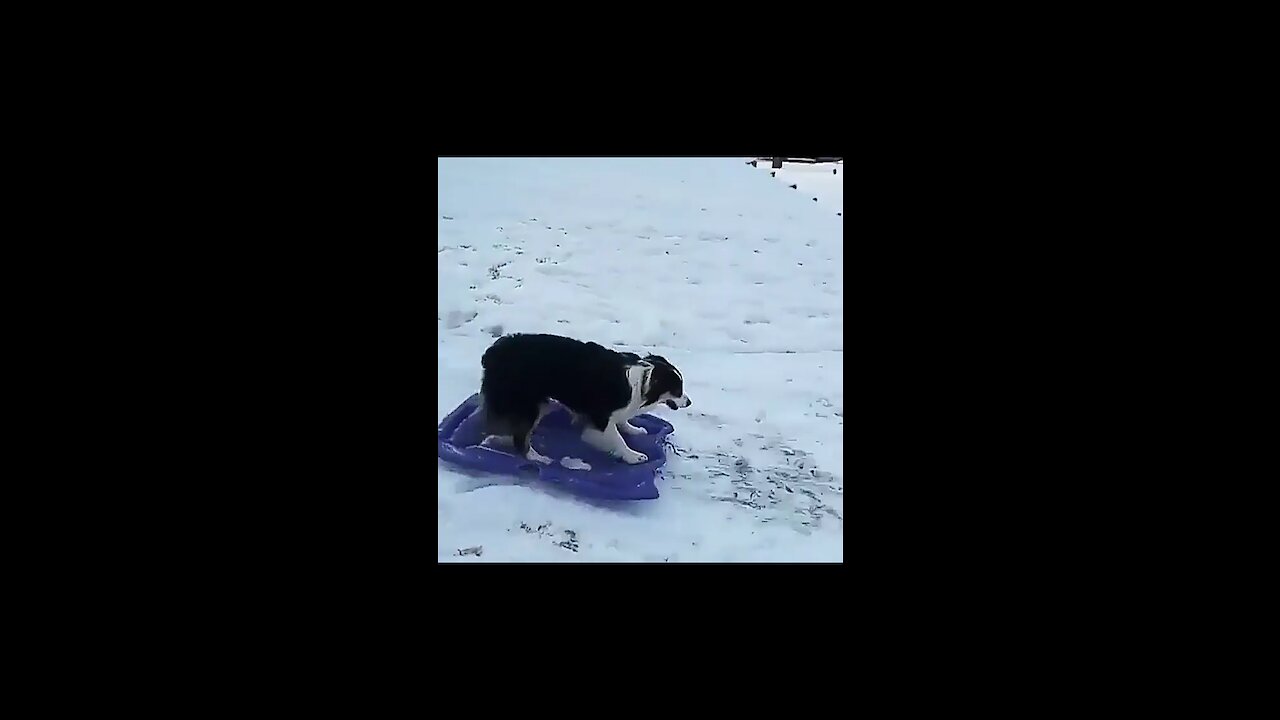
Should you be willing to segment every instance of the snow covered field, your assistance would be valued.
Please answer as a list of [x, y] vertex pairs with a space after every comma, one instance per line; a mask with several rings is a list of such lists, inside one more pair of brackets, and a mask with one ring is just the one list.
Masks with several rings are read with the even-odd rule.
[[438, 558], [442, 561], [843, 561], [843, 216], [843, 165], [785, 165], [774, 178], [766, 161], [753, 168], [743, 158], [442, 158], [438, 160], [438, 421], [479, 388], [481, 354], [498, 334], [514, 332], [553, 332], [639, 353], [661, 353], [681, 369], [692, 408], [653, 411], [675, 425], [673, 454], [657, 483], [660, 499], [617, 503], [581, 500], [535, 481], [463, 473], [438, 461]]
[[794, 191], [811, 202], [817, 202], [823, 209], [838, 213], [843, 213], [843, 181], [844, 165], [828, 163], [815, 164], [795, 163], [784, 163], [782, 168], [774, 170], [768, 160], [757, 161], [757, 168], [767, 174], [774, 173], [778, 182], [786, 186], [797, 185]]

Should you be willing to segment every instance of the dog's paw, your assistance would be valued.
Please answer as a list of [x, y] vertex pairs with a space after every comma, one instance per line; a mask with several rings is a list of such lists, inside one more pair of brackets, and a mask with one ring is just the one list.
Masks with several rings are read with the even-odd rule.
[[647, 435], [648, 433], [646, 428], [634, 426], [625, 422], [618, 425], [621, 432], [630, 435]]
[[552, 463], [552, 459], [539, 453], [532, 446], [528, 446], [526, 453], [526, 458], [544, 465], [548, 465]]
[[648, 461], [648, 457], [646, 454], [633, 451], [630, 452], [622, 455], [621, 454], [620, 459], [627, 464], [640, 464]]

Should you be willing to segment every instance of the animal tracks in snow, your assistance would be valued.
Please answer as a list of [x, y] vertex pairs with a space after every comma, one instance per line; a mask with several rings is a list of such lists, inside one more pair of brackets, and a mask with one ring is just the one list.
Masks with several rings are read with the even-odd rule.
[[445, 320], [446, 326], [450, 329], [456, 329], [473, 320], [477, 317], [478, 311], [465, 312], [463, 311], [453, 310], [448, 312]]
[[745, 455], [743, 438], [736, 438], [732, 449], [717, 448], [701, 455], [674, 443], [670, 444], [672, 455], [680, 459], [671, 463], [670, 474], [681, 479], [681, 487], [690, 492], [690, 488], [698, 488], [697, 493], [712, 501], [728, 503], [751, 510], [754, 517], [762, 522], [784, 522], [805, 535], [828, 523], [844, 524], [839, 499], [843, 497], [842, 480], [819, 467], [810, 453], [783, 444], [778, 437], [768, 440], [759, 434], [752, 434], [757, 449], [768, 452], [767, 461], [753, 462]]
[[577, 532], [568, 528], [558, 532], [551, 531], [552, 523], [546, 522], [534, 527], [525, 522], [520, 522], [519, 528], [530, 534], [551, 538], [553, 545], [577, 553], [580, 547]]

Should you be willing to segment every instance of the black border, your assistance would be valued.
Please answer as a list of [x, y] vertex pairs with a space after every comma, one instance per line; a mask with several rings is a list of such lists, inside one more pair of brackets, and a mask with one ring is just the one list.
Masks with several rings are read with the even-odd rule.
[[[703, 627], [695, 632], [723, 637], [725, 643], [752, 646], [751, 636], [728, 629], [739, 623], [759, 623], [762, 618], [798, 604], [817, 603], [809, 613], [837, 628], [844, 622], [837, 605], [860, 555], [850, 554], [847, 543], [845, 563], [737, 563], [715, 562], [683, 563], [438, 563], [433, 571], [439, 585], [460, 593], [459, 605], [492, 608], [497, 612], [523, 612], [526, 593], [540, 595], [535, 604], [554, 613], [573, 612], [575, 621], [610, 626], [619, 622], [616, 603], [629, 598], [652, 605], [652, 614], [663, 617], [664, 633], [687, 627]], [[687, 147], [689, 137], [651, 134], [646, 140], [613, 151], [615, 139], [607, 133], [585, 137], [583, 144], [569, 143], [561, 150], [526, 150], [509, 154], [527, 157], [594, 156], [708, 156], [729, 157], [747, 164], [749, 158], [774, 155], [730, 134], [705, 145], [714, 150], [697, 151]], [[833, 143], [823, 147], [796, 148], [789, 156], [842, 155], [840, 145]], [[846, 514], [846, 539], [856, 535], [860, 514]], [[468, 156], [451, 143], [445, 143], [440, 156]], [[723, 144], [742, 148], [741, 152], [715, 152]], [[488, 151], [477, 154], [503, 157], [509, 153]], [[565, 631], [576, 636], [581, 627]], [[469, 136], [460, 146], [471, 147]]]
[[[405, 103], [371, 103], [317, 117], [313, 107], [291, 106], [262, 122], [240, 125], [209, 119], [149, 139], [160, 147], [119, 174], [121, 203], [143, 188], [150, 194], [138, 214], [167, 251], [157, 269], [167, 285], [148, 299], [156, 315], [136, 339], [149, 356], [179, 359], [147, 364], [147, 404], [178, 406], [155, 429], [154, 487], [160, 514], [182, 506], [184, 519], [165, 529], [172, 567], [196, 557], [226, 578], [251, 578], [287, 593], [328, 579], [352, 596], [366, 589], [391, 603], [423, 594], [408, 587], [422, 566], [429, 504], [416, 493], [426, 455], [415, 434], [429, 427], [414, 398], [429, 364], [417, 349], [426, 252], [419, 236], [430, 214], [417, 148], [424, 137], [435, 138], [436, 154], [843, 156], [853, 177], [846, 231], [846, 328], [858, 344], [845, 386], [863, 388], [846, 447], [856, 456], [846, 564], [860, 569], [737, 566], [657, 571], [636, 587], [657, 597], [762, 598], [772, 587], [816, 598], [845, 598], [839, 579], [923, 590], [1005, 587], [1062, 557], [1068, 514], [1084, 505], [1073, 492], [1107, 418], [1082, 428], [1086, 401], [1098, 398], [1096, 358], [1067, 344], [1089, 332], [1067, 324], [1082, 305], [1097, 310], [1071, 276], [1113, 259], [1094, 246], [1082, 261], [1071, 242], [1100, 228], [1099, 195], [1116, 184], [1104, 178], [1083, 186], [1082, 158], [1099, 155], [1075, 135], [984, 124], [991, 113], [1011, 106], [994, 97], [978, 119], [972, 98], [856, 93], [853, 104], [813, 113], [770, 113], [759, 96], [656, 84], [598, 104], [578, 96], [560, 107], [483, 102], [490, 86], [424, 112]], [[440, 574], [440, 595], [466, 602], [509, 603], [519, 574], [548, 572], [532, 565], [487, 571], [456, 565]], [[567, 598], [598, 597], [610, 567], [553, 569]], [[802, 572], [810, 581], [778, 582], [763, 574]], [[168, 144], [182, 149], [181, 163], [170, 162]], [[653, 586], [671, 577], [669, 593]]]

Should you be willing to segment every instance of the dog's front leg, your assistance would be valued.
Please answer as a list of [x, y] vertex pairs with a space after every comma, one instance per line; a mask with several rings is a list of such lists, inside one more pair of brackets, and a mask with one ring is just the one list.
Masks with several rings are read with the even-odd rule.
[[583, 440], [593, 447], [619, 458], [629, 464], [636, 464], [647, 462], [648, 458], [644, 453], [637, 452], [628, 447], [620, 434], [616, 425], [610, 422], [603, 431], [597, 429], [588, 422], [588, 426], [584, 429], [582, 436]]
[[630, 435], [645, 435], [649, 433], [645, 428], [636, 426], [630, 424], [629, 420], [624, 419], [616, 424], [619, 430], [623, 433]]

